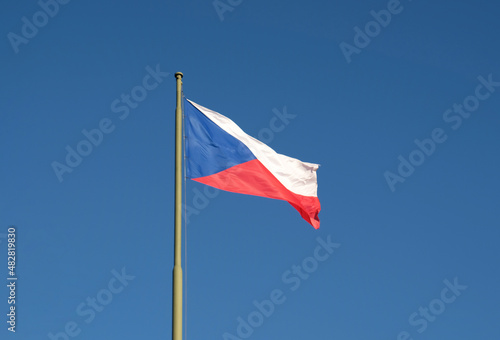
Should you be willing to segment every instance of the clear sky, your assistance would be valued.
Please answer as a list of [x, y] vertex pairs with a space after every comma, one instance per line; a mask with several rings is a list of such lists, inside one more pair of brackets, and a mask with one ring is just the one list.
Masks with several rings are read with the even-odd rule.
[[[173, 263], [173, 221], [175, 72], [183, 71], [185, 97], [231, 118], [249, 134], [260, 139], [280, 153], [322, 166], [318, 171], [321, 229], [313, 230], [287, 202], [210, 190], [196, 182], [186, 182], [187, 247], [184, 251], [186, 339], [497, 339], [500, 315], [499, 232], [500, 54], [498, 43], [500, 5], [494, 1], [263, 1], [259, 0], [181, 1], [5, 1], [0, 16], [1, 91], [0, 96], [0, 251], [0, 339], [48, 339], [169, 339], [171, 335], [171, 279]], [[16, 225], [16, 335], [8, 331], [7, 234], [9, 226]]]

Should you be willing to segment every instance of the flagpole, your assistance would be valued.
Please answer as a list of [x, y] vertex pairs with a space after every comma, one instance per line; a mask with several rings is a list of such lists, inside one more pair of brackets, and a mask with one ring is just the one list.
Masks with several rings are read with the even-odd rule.
[[175, 225], [174, 258], [173, 278], [172, 319], [172, 340], [182, 340], [182, 287], [181, 249], [182, 217], [182, 79], [183, 75], [180, 71], [175, 74], [177, 86], [176, 98], [177, 96], [176, 113], [175, 136], [175, 214], [174, 221]]

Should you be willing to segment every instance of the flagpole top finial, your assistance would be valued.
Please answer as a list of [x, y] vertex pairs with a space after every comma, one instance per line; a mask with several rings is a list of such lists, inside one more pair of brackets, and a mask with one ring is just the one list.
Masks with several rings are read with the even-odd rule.
[[181, 72], [176, 72], [175, 75], [176, 80], [178, 78], [182, 78], [183, 77], [183, 73]]

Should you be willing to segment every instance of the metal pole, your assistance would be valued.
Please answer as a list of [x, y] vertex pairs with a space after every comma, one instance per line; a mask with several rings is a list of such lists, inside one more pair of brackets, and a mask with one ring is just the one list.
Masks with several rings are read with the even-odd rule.
[[172, 337], [173, 340], [182, 340], [182, 312], [183, 308], [182, 301], [182, 282], [181, 253], [182, 245], [181, 241], [182, 231], [182, 79], [183, 75], [180, 71], [175, 74], [177, 86], [176, 122], [175, 131], [175, 221], [174, 219], [175, 227], [174, 259], [173, 280], [173, 306]]

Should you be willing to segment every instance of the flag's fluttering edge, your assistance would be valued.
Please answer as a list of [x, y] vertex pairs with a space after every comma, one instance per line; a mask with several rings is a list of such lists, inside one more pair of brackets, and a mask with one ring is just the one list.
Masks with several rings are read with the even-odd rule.
[[195, 181], [224, 190], [237, 193], [259, 196], [287, 201], [298, 211], [304, 219], [317, 229], [320, 225], [318, 214], [321, 208], [317, 193], [317, 180], [316, 171], [319, 165], [300, 161], [293, 158], [279, 154], [263, 143], [248, 135], [229, 118], [186, 99], [184, 103], [186, 143], [186, 154], [187, 176]]

